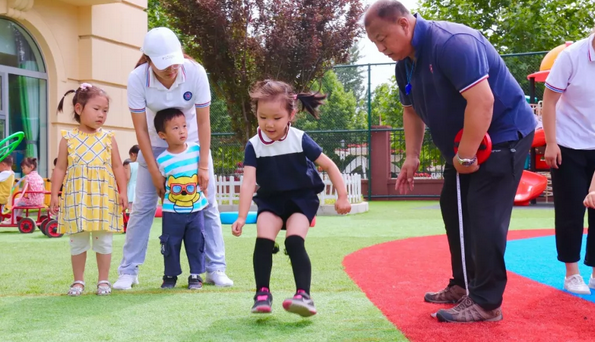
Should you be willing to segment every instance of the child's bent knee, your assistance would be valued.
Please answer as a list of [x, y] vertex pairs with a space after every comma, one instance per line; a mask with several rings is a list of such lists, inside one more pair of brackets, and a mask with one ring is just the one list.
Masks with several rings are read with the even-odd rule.
[[305, 242], [304, 238], [298, 235], [291, 235], [286, 237], [285, 242], [287, 253], [291, 255], [291, 254], [305, 250]]

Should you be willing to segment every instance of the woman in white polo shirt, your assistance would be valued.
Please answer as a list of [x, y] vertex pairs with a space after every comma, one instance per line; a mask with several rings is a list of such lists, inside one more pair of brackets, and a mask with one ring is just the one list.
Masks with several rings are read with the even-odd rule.
[[[591, 274], [588, 287], [580, 274], [578, 267], [582, 242], [585, 208], [583, 201], [588, 193], [591, 180], [595, 170], [595, 48], [594, 33], [590, 36], [571, 45], [561, 51], [554, 64], [547, 79], [543, 102], [543, 126], [546, 137], [546, 147], [545, 156], [546, 162], [551, 168], [552, 183], [554, 195], [556, 244], [559, 261], [564, 262], [566, 266], [566, 275], [563, 288], [567, 291], [580, 294], [590, 294], [590, 288], [595, 289], [595, 274]], [[595, 209], [588, 208], [589, 232], [587, 243], [585, 264], [591, 267], [595, 267]]]
[[135, 201], [128, 225], [122, 260], [118, 270], [119, 278], [112, 288], [126, 290], [138, 283], [138, 267], [145, 259], [150, 230], [152, 225], [158, 199], [166, 191], [155, 158], [168, 146], [157, 134], [153, 122], [157, 111], [172, 107], [182, 110], [186, 116], [188, 128], [188, 140], [199, 142], [201, 149], [198, 178], [201, 188], [207, 189], [209, 205], [205, 211], [206, 268], [207, 272], [205, 282], [221, 286], [232, 286], [233, 282], [225, 275], [225, 250], [219, 213], [215, 196], [216, 191], [212, 159], [210, 155], [210, 141], [211, 137], [209, 111], [211, 97], [207, 75], [203, 67], [189, 57], [184, 56], [180, 42], [175, 34], [168, 28], [161, 27], [150, 30], [146, 35], [142, 49], [143, 55], [129, 76], [127, 89], [129, 106], [140, 149]]

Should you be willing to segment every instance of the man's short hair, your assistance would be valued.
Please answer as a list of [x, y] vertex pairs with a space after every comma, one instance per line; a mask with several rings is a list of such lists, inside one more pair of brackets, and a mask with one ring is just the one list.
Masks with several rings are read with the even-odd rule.
[[371, 20], [375, 17], [391, 22], [394, 22], [400, 18], [406, 15], [410, 14], [409, 10], [400, 2], [396, 0], [379, 0], [373, 4], [368, 10], [373, 12], [366, 13], [364, 24], [367, 28], [371, 23]]

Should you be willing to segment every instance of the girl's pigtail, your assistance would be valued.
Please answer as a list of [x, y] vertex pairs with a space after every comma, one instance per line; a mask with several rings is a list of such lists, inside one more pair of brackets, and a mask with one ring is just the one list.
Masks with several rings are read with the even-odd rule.
[[308, 111], [314, 118], [319, 119], [320, 117], [318, 113], [318, 107], [323, 104], [327, 96], [318, 92], [315, 93], [312, 92], [308, 93], [300, 93], [296, 95], [296, 99], [302, 103], [302, 110]]
[[70, 90], [66, 92], [60, 101], [58, 107], [58, 112], [62, 112], [63, 110], [63, 105], [65, 97], [71, 93], [76, 93], [76, 91], [74, 90]]

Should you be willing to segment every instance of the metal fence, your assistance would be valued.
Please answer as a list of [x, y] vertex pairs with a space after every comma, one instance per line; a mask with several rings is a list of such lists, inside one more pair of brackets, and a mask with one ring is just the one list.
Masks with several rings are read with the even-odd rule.
[[[321, 120], [316, 120], [305, 115], [299, 116], [294, 126], [304, 130], [322, 147], [324, 152], [336, 163], [343, 172], [360, 174], [363, 179], [369, 179], [374, 162], [370, 160], [371, 152], [371, 137], [373, 132], [390, 130], [391, 140], [391, 177], [397, 177], [404, 158], [405, 142], [402, 126], [402, 110], [398, 98], [398, 91], [394, 77], [395, 63], [377, 63], [379, 64], [339, 65], [325, 75], [318, 83], [324, 93], [328, 95], [327, 103], [321, 107]], [[231, 123], [224, 101], [214, 97], [211, 105], [212, 149], [216, 174], [228, 176], [242, 174], [243, 150], [246, 142], [238, 140], [232, 132]], [[501, 55], [507, 66], [527, 96], [531, 93], [530, 84], [526, 76], [539, 70], [542, 59], [547, 52], [526, 53]], [[427, 133], [420, 158], [421, 165], [418, 176], [429, 178], [442, 178], [443, 160]], [[537, 84], [534, 90], [537, 99], [541, 99], [544, 91], [542, 84]], [[384, 125], [377, 129], [376, 125]]]

